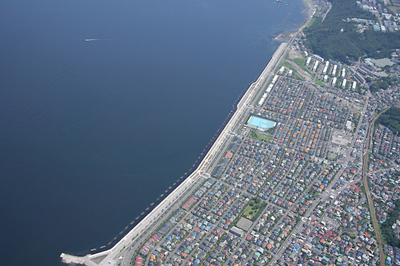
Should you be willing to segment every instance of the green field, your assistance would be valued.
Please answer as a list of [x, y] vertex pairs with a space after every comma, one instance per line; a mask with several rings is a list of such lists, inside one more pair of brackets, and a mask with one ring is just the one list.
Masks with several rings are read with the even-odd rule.
[[252, 198], [249, 202], [248, 206], [245, 209], [243, 216], [244, 217], [252, 221], [255, 221], [259, 216], [266, 206], [266, 203], [264, 203], [258, 198]]
[[297, 65], [301, 67], [306, 71], [307, 71], [309, 70], [305, 67], [306, 59], [304, 58], [295, 58], [291, 61], [294, 61]]
[[312, 26], [312, 25], [316, 20], [318, 18], [314, 17], [309, 21], [309, 22], [306, 27], [307, 27], [307, 28]]
[[314, 76], [314, 72], [313, 74], [305, 65], [306, 61], [306, 59], [302, 58], [296, 58], [292, 60], [292, 61], [305, 71], [307, 73], [311, 75], [312, 76]]
[[303, 80], [303, 79], [294, 67], [288, 62], [282, 62], [280, 65], [280, 67], [283, 66], [287, 68], [292, 70], [293, 72], [291, 78], [297, 79], [299, 80]]
[[252, 139], [262, 141], [269, 142], [269, 141], [271, 138], [271, 136], [257, 131], [258, 130], [252, 130], [250, 133], [249, 137]]
[[322, 81], [318, 79], [316, 79], [315, 82], [316, 84], [321, 86], [325, 86], [325, 83]]

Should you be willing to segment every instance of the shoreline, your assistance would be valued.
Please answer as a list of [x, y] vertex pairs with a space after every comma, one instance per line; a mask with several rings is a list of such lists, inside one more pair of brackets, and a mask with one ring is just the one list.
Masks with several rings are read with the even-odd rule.
[[308, 23], [310, 21], [310, 17], [311, 17], [314, 11], [313, 10], [313, 5], [311, 0], [301, 0], [305, 8], [303, 11], [300, 12], [303, 14], [307, 14], [305, 22], [298, 28], [298, 31], [303, 29]]
[[297, 33], [305, 28], [309, 22], [311, 17], [313, 13], [313, 5], [311, 1], [312, 0], [301, 0], [304, 6], [304, 8], [301, 12], [301, 14], [305, 15], [306, 17], [303, 23], [294, 31], [282, 31], [280, 32], [275, 36], [270, 39], [272, 41], [284, 42], [289, 40], [292, 36], [292, 35]]
[[[240, 120], [242, 114], [235, 118], [237, 114], [243, 111], [248, 103], [244, 104], [245, 101], [251, 100], [258, 94], [261, 87], [270, 79], [270, 75], [280, 61], [283, 54], [282, 50], [286, 51], [287, 45], [310, 21], [310, 17], [313, 12], [311, 0], [301, 0], [305, 7], [301, 14], [307, 14], [305, 21], [298, 27], [296, 31], [282, 31], [277, 36], [272, 38], [271, 41], [277, 41], [280, 43], [270, 59], [260, 73], [255, 79], [238, 97], [233, 106], [233, 108], [227, 117], [194, 164], [192, 168], [180, 178], [177, 185], [172, 189], [168, 195], [162, 195], [155, 202], [160, 201], [151, 209], [136, 218], [141, 218], [136, 224], [132, 222], [112, 241], [106, 245], [90, 251], [100, 250], [93, 254], [88, 253], [82, 257], [61, 253], [62, 262], [72, 265], [79, 264], [90, 266], [94, 266], [101, 265], [107, 261], [106, 258], [110, 257], [115, 258], [112, 256], [120, 249], [123, 243], [127, 241], [132, 242], [139, 237], [147, 227], [147, 223], [157, 223], [158, 219], [164, 218], [162, 213], [168, 202], [171, 206], [175, 204], [170, 202], [174, 195], [176, 202], [180, 200], [177, 195], [180, 191], [179, 197], [187, 190], [191, 190], [188, 187], [197, 185], [198, 181], [203, 180], [207, 180], [209, 176], [204, 169], [204, 164], [209, 167], [216, 158], [206, 158], [219, 155], [220, 147], [227, 140], [226, 131], [231, 132], [229, 130], [233, 123], [236, 127], [238, 117]], [[96, 263], [92, 260], [97, 258], [105, 256], [100, 263]], [[104, 249], [111, 245], [113, 241], [117, 243], [105, 251]], [[117, 240], [119, 235], [123, 236]], [[132, 237], [131, 241], [127, 239]]]
[[[221, 149], [229, 139], [231, 134], [246, 115], [248, 107], [257, 96], [267, 81], [269, 81], [286, 51], [288, 43], [282, 42], [276, 50], [267, 64], [258, 77], [248, 88], [245, 93], [235, 107], [236, 111], [231, 116], [231, 117], [203, 159], [195, 170], [174, 190], [131, 230], [127, 234], [123, 236], [121, 240], [110, 249], [93, 254], [88, 254], [83, 257], [61, 253], [60, 257], [63, 263], [70, 264], [81, 264], [91, 266], [113, 265], [115, 259], [124, 248], [139, 242], [137, 240], [146, 234], [148, 228], [152, 228], [156, 224], [166, 218], [174, 205], [180, 207], [179, 201], [186, 198], [185, 193], [192, 188], [197, 188], [199, 181], [206, 180], [210, 177], [209, 171], [215, 159], [219, 158]], [[102, 258], [99, 263], [93, 262], [97, 258]]]
[[[121, 231], [110, 241], [106, 244], [96, 248], [89, 249], [74, 253], [76, 257], [82, 256], [93, 255], [97, 254], [101, 252], [109, 250], [119, 242], [144, 219], [160, 204], [171, 194], [189, 177], [194, 173], [202, 162], [205, 157], [225, 128], [236, 111], [239, 103], [253, 82], [256, 82], [258, 78], [262, 73], [261, 71], [256, 78], [238, 95], [237, 99], [233, 102], [233, 106], [231, 110], [221, 125], [213, 136], [202, 151], [190, 169], [186, 172], [174, 182], [174, 184], [169, 187], [140, 214]], [[263, 70], [267, 66], [268, 62], [263, 68]]]

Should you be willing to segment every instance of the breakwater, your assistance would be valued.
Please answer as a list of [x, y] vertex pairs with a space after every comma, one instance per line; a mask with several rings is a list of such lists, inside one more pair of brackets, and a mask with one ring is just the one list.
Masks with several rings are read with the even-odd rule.
[[282, 26], [285, 21], [291, 13], [292, 11], [291, 9], [287, 14], [283, 20], [278, 26], [278, 27]]
[[162, 194], [131, 222], [117, 235], [108, 243], [97, 248], [93, 248], [89, 250], [85, 250], [75, 254], [78, 256], [92, 255], [109, 249], [118, 243], [122, 238], [145, 218], [149, 214], [166, 198], [188, 178], [198, 167], [215, 142], [218, 138], [225, 127], [230, 120], [237, 109], [237, 105], [245, 94], [248, 89], [251, 85], [250, 83], [247, 88], [243, 90], [233, 104], [231, 110], [221, 125], [206, 146], [202, 151], [200, 155], [190, 169], [186, 172], [178, 179]]
[[[101, 265], [106, 265], [116, 257], [124, 248], [129, 246], [136, 242], [141, 238], [141, 234], [146, 233], [148, 228], [152, 227], [153, 223], [157, 223], [161, 218], [167, 216], [170, 207], [178, 202], [188, 189], [189, 190], [199, 184], [198, 181], [209, 177], [209, 168], [218, 157], [229, 136], [244, 120], [249, 111], [249, 107], [257, 96], [265, 86], [271, 75], [278, 65], [286, 51], [287, 43], [282, 43], [275, 52], [269, 62], [255, 82], [252, 83], [237, 103], [235, 112], [231, 111], [220, 128], [209, 143], [211, 146], [207, 153], [199, 157], [198, 161], [202, 158], [196, 169], [166, 197], [147, 215], [138, 223], [111, 248], [94, 254], [89, 254], [84, 257], [74, 256], [62, 253], [60, 256], [64, 263], [77, 263], [84, 264], [88, 266]], [[93, 261], [97, 258], [102, 258], [100, 263], [98, 264]]]

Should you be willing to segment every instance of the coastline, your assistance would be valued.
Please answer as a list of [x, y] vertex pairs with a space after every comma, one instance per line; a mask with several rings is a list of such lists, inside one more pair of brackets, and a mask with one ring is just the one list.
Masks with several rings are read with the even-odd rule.
[[[312, 3], [310, 0], [301, 0], [305, 8], [301, 13], [307, 15], [304, 22], [294, 31], [283, 31], [270, 40], [280, 42], [271, 58], [252, 83], [239, 95], [238, 100], [234, 103], [234, 107], [215, 135], [191, 168], [181, 179], [185, 177], [182, 181], [173, 188], [169, 195], [164, 195], [160, 196], [160, 202], [151, 209], [147, 208], [147, 214], [142, 213], [143, 217], [134, 227], [125, 234], [119, 233], [123, 235], [117, 243], [109, 249], [93, 254], [88, 254], [83, 257], [75, 256], [61, 253], [62, 262], [72, 265], [79, 264], [90, 266], [105, 264], [108, 258], [112, 258], [111, 254], [119, 253], [123, 243], [132, 237], [131, 243], [134, 239], [139, 238], [149, 223], [157, 223], [153, 220], [160, 218], [167, 202], [172, 206], [177, 202], [169, 202], [173, 197], [177, 198], [176, 194], [182, 195], [187, 190], [191, 190], [187, 186], [194, 187], [201, 181], [209, 179], [206, 172], [215, 158], [210, 159], [210, 157], [218, 155], [220, 150], [219, 148], [225, 144], [228, 138], [226, 134], [237, 125], [236, 119], [242, 115], [237, 115], [239, 109], [243, 109], [254, 96], [258, 94], [260, 88], [270, 77], [283, 55], [282, 50], [286, 51], [287, 43], [303, 29], [308, 23], [313, 12]], [[105, 256], [100, 263], [94, 264], [93, 259]], [[208, 167], [204, 167], [205, 162]]]
[[139, 246], [142, 240], [146, 238], [148, 233], [154, 232], [148, 228], [154, 229], [160, 223], [181, 206], [181, 202], [186, 198], [186, 193], [190, 190], [198, 188], [199, 184], [206, 180], [210, 177], [210, 171], [215, 160], [219, 158], [222, 149], [229, 142], [231, 135], [243, 121], [249, 111], [248, 108], [257, 97], [262, 90], [273, 75], [291, 43], [298, 32], [292, 35], [289, 42], [282, 42], [276, 50], [267, 64], [258, 77], [248, 88], [235, 107], [236, 111], [232, 115], [203, 159], [195, 170], [174, 190], [147, 215], [115, 245], [110, 249], [93, 254], [88, 254], [83, 257], [76, 256], [63, 253], [60, 255], [62, 262], [70, 265], [79, 264], [90, 266], [115, 265], [116, 261], [122, 251], [127, 247]]
[[[230, 120], [237, 109], [237, 105], [248, 89], [250, 85], [240, 93], [238, 97], [233, 104], [233, 108], [232, 109], [216, 132], [203, 150], [190, 169], [177, 179], [175, 183], [165, 190], [166, 191], [162, 194], [155, 200], [140, 214], [121, 231], [109, 242], [101, 247], [83, 251], [74, 254], [77, 256], [94, 255], [104, 251], [106, 251], [114, 246], [119, 242], [144, 219], [160, 204], [171, 194], [189, 177], [195, 172], [211, 148], [223, 131], [227, 124]], [[258, 79], [256, 78], [254, 82]]]
[[298, 30], [302, 30], [308, 23], [314, 11], [313, 10], [313, 5], [311, 0], [302, 0], [302, 2], [305, 8], [301, 13], [307, 15], [306, 18], [305, 22], [300, 26]]
[[305, 8], [302, 12], [302, 13], [305, 12], [303, 13], [308, 14], [307, 18], [309, 18], [313, 12], [312, 9], [313, 9], [313, 5], [311, 0], [302, 0], [303, 4], [305, 7]]
[[311, 0], [301, 0], [304, 6], [304, 8], [301, 12], [305, 17], [305, 19], [303, 23], [294, 31], [284, 31], [280, 32], [275, 36], [271, 38], [271, 41], [283, 42], [287, 41], [291, 38], [293, 34], [295, 34], [303, 29], [307, 26], [314, 11], [313, 10], [313, 5]]
[[[283, 56], [285, 54], [288, 43], [281, 43], [274, 53], [266, 66], [256, 80], [248, 88], [242, 98], [238, 102], [236, 110], [231, 117], [199, 165], [188, 178], [187, 178], [160, 203], [144, 218], [116, 244], [110, 249], [94, 254], [88, 254], [82, 257], [61, 253], [60, 256], [63, 263], [70, 264], [81, 264], [89, 266], [104, 265], [111, 265], [115, 262], [114, 260], [122, 250], [131, 245], [140, 243], [138, 240], [147, 234], [147, 228], [152, 228], [161, 220], [167, 217], [171, 207], [176, 206], [180, 207], [179, 200], [185, 199], [185, 193], [192, 188], [197, 188], [199, 181], [207, 180], [210, 176], [208, 172], [213, 164], [215, 159], [219, 157], [221, 149], [230, 138], [231, 134], [236, 128], [246, 115], [247, 108], [260, 92], [260, 90], [272, 76]], [[95, 263], [96, 258], [101, 258], [100, 263]]]

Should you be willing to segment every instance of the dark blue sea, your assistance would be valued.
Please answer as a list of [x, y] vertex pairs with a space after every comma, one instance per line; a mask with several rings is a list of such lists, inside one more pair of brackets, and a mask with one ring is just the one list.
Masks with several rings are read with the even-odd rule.
[[[283, 30], [295, 30], [306, 18], [301, 12], [304, 8], [300, 0], [284, 0], [278, 10], [278, 2], [267, 0], [78, 0], [1, 0], [0, 5], [0, 260], [0, 265], [60, 266], [60, 252], [77, 253], [107, 244], [172, 184], [189, 170], [227, 116], [240, 93], [256, 78], [272, 55], [278, 43], [271, 42], [271, 38]], [[290, 10], [294, 10], [281, 27], [277, 27]]]

